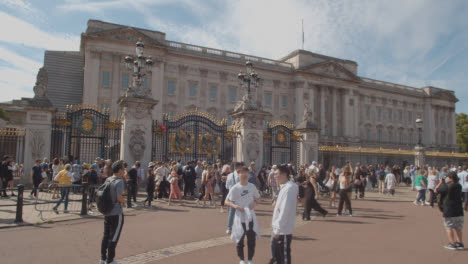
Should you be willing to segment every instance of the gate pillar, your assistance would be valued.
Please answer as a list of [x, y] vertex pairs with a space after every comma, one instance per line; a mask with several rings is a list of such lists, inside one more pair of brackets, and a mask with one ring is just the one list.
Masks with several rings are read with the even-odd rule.
[[425, 164], [425, 150], [423, 146], [421, 145], [417, 145], [415, 148], [415, 166], [419, 167], [423, 167]]
[[245, 162], [247, 166], [251, 162], [255, 162], [257, 171], [264, 164], [263, 157], [263, 141], [264, 123], [267, 118], [270, 118], [271, 114], [267, 112], [259, 110], [239, 110], [230, 114], [233, 120], [233, 129], [241, 134], [236, 138], [236, 153], [234, 153], [234, 160], [240, 162]]
[[131, 167], [135, 161], [141, 161], [142, 166], [146, 166], [151, 160], [152, 150], [152, 108], [159, 102], [153, 99], [129, 96], [120, 98], [119, 103], [121, 107], [123, 123], [121, 134], [121, 139], [120, 158], [127, 162], [128, 166]]
[[301, 132], [302, 136], [302, 140], [299, 147], [300, 151], [299, 158], [299, 164], [302, 165], [306, 164], [310, 165], [314, 161], [318, 161], [318, 149], [319, 129], [317, 125], [313, 122], [312, 117], [312, 113], [309, 105], [305, 103], [304, 110], [303, 119], [297, 128], [297, 131]]

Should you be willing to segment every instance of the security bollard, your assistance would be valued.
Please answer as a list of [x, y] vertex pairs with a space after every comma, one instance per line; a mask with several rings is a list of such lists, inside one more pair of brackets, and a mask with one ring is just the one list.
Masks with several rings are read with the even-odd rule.
[[80, 215], [87, 215], [87, 207], [88, 187], [88, 183], [83, 183], [82, 186], [83, 190], [82, 191], [82, 202], [81, 211]]
[[18, 187], [18, 192], [16, 210], [16, 216], [15, 223], [22, 223], [23, 221], [23, 201], [24, 185], [20, 184], [16, 187]]

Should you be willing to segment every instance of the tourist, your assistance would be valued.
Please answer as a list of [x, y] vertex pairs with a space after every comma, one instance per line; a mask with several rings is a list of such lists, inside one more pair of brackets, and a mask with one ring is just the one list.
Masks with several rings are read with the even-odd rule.
[[426, 191], [428, 182], [426, 176], [425, 178], [426, 171], [423, 169], [419, 169], [415, 178], [414, 185], [415, 188], [418, 192], [417, 198], [414, 202], [415, 205], [419, 205], [420, 201], [422, 206], [426, 205], [425, 204], [426, 196]]
[[328, 213], [329, 212], [324, 209], [323, 209], [317, 201], [318, 195], [318, 190], [316, 177], [317, 179], [318, 175], [311, 172], [308, 175], [308, 179], [306, 182], [306, 187], [304, 190], [304, 197], [305, 203], [304, 210], [302, 218], [305, 221], [311, 221], [310, 217], [311, 209], [313, 209], [321, 214], [322, 214], [324, 218]]
[[244, 237], [247, 236], [248, 256], [248, 263], [251, 264], [255, 253], [256, 238], [260, 236], [259, 228], [255, 212], [254, 210], [257, 202], [260, 198], [260, 195], [256, 186], [248, 181], [249, 175], [249, 169], [246, 167], [240, 167], [237, 171], [240, 181], [230, 188], [229, 193], [226, 199], [225, 204], [236, 210], [235, 215], [231, 238], [237, 245], [237, 253], [241, 264], [245, 264], [244, 249]]
[[437, 198], [435, 194], [436, 187], [438, 186], [439, 182], [440, 182], [438, 173], [435, 167], [433, 168], [429, 168], [429, 173], [427, 179], [427, 188], [429, 191], [429, 202], [425, 202], [425, 205], [430, 205], [428, 206], [434, 207], [434, 202], [435, 202]]
[[[0, 178], [2, 182], [2, 187], [3, 189], [2, 193], [2, 197], [7, 198], [9, 197], [6, 192], [7, 189], [9, 184], [13, 179], [13, 177], [11, 165], [12, 159], [10, 156], [7, 155], [3, 157], [3, 160], [0, 166]], [[13, 190], [11, 190], [12, 197], [13, 196], [15, 196], [13, 192]], [[40, 180], [42, 181], [42, 175]], [[40, 183], [39, 181], [38, 186]], [[40, 159], [39, 162], [40, 164]]]
[[118, 264], [114, 260], [116, 247], [120, 237], [124, 222], [124, 218], [122, 206], [126, 203], [123, 197], [124, 187], [123, 178], [124, 172], [123, 161], [117, 161], [112, 164], [111, 168], [114, 175], [105, 180], [110, 183], [110, 191], [114, 205], [110, 213], [106, 214], [104, 220], [104, 233], [101, 245], [101, 259], [100, 264]]
[[451, 250], [464, 250], [463, 235], [462, 233], [464, 224], [464, 215], [462, 205], [462, 188], [459, 183], [459, 179], [456, 172], [451, 171], [453, 172], [449, 172], [445, 180], [446, 184], [440, 187], [438, 191], [441, 195], [441, 210], [443, 214], [444, 221], [444, 225], [446, 229], [449, 241], [449, 243], [444, 247]]
[[275, 177], [280, 187], [280, 191], [278, 195], [273, 213], [272, 222], [272, 237], [271, 241], [272, 247], [272, 259], [269, 263], [288, 264], [292, 263], [291, 256], [291, 250], [292, 234], [294, 230], [297, 206], [298, 189], [297, 185], [290, 181], [289, 176], [289, 171], [288, 167], [284, 165], [279, 165], [275, 173]]
[[215, 209], [216, 207], [216, 202], [214, 194], [213, 181], [215, 177], [215, 170], [212, 165], [208, 166], [207, 167], [207, 171], [206, 176], [205, 174], [203, 178], [204, 184], [204, 193], [205, 193], [203, 202], [203, 206], [206, 206], [206, 202], [210, 197], [211, 195], [211, 204], [213, 204]]
[[43, 180], [48, 179], [50, 182], [52, 174], [51, 173], [51, 168], [49, 163], [49, 159], [46, 157], [44, 157], [41, 164], [40, 164], [42, 171], [46, 173], [44, 176], [47, 175], [47, 176], [45, 179], [43, 176]]
[[178, 185], [179, 176], [177, 173], [177, 168], [173, 168], [169, 177], [168, 176], [168, 180], [170, 184], [170, 193], [168, 203], [169, 207], [171, 204], [172, 199], [179, 199], [180, 205], [183, 205], [182, 199], [182, 195]]
[[129, 179], [128, 180], [128, 195], [131, 197], [129, 198], [134, 200], [132, 206], [137, 206], [137, 198], [139, 180], [138, 175], [138, 170], [140, 169], [141, 165], [139, 161], [136, 161], [133, 167], [128, 172]]
[[148, 174], [146, 186], [147, 197], [143, 204], [144, 208], [146, 206], [146, 202], [148, 202], [148, 207], [151, 208], [151, 203], [153, 199], [155, 190], [155, 177], [153, 171], [153, 169], [150, 165], [147, 172]]
[[249, 168], [247, 169], [249, 169], [248, 173], [249, 175], [248, 179], [249, 183], [251, 183], [258, 187], [257, 184], [257, 178], [255, 166], [255, 162], [251, 162]]
[[404, 181], [407, 186], [409, 186], [411, 182], [410, 167], [408, 166], [407, 165], [404, 169], [403, 173]]
[[98, 183], [98, 173], [97, 175], [98, 166], [95, 162], [93, 165], [92, 163], [90, 170], [82, 177], [86, 179], [89, 186], [89, 196], [88, 205], [88, 209], [92, 214], [93, 202], [95, 202], [95, 194], [96, 186]]
[[[234, 169], [228, 176], [226, 182], [226, 188], [229, 190], [236, 184], [240, 181], [239, 176], [237, 170], [241, 167], [243, 167], [243, 163], [237, 162], [233, 165]], [[229, 207], [228, 224], [226, 232], [227, 234], [231, 234], [232, 227], [235, 213], [235, 209], [233, 207]]]
[[383, 164], [377, 172], [378, 182], [378, 189], [380, 194], [384, 194], [385, 190], [385, 179], [386, 173]]
[[326, 178], [326, 171], [321, 163], [320, 165], [319, 163], [318, 168], [319, 172], [318, 172], [316, 180], [319, 186], [320, 186], [320, 190], [318, 189], [316, 189], [317, 195], [320, 191], [324, 192], [328, 192], [329, 191], [327, 187], [325, 186], [324, 181]]
[[205, 195], [206, 191], [206, 186], [208, 179], [208, 175], [210, 172], [209, 168], [208, 166], [204, 166], [203, 169], [200, 183], [198, 184], [202, 187], [200, 187], [199, 196], [197, 197], [196, 204], [199, 205], [201, 200], [204, 200]]
[[343, 171], [339, 177], [338, 180], [340, 189], [339, 193], [340, 197], [337, 216], [341, 216], [342, 215], [343, 207], [346, 202], [346, 208], [348, 211], [350, 216], [354, 216], [353, 215], [351, 204], [351, 201], [348, 194], [349, 192], [352, 188], [351, 182], [352, 174], [352, 168], [351, 163], [348, 163], [343, 169]]
[[364, 188], [363, 173], [361, 169], [362, 168], [358, 166], [354, 174], [354, 183], [355, 195], [355, 199], [358, 199], [358, 191], [359, 193], [359, 198], [363, 198], [364, 196]]
[[315, 161], [313, 161], [312, 164], [308, 169], [307, 173], [309, 173], [309, 172], [311, 169], [313, 173], [319, 173], [319, 168], [317, 166], [317, 162]]
[[267, 170], [266, 166], [263, 166], [259, 172], [257, 176], [258, 188], [262, 196], [266, 190], [266, 184], [267, 174]]
[[62, 202], [63, 200], [64, 202], [64, 213], [68, 213], [68, 209], [69, 195], [70, 187], [72, 183], [72, 175], [71, 173], [72, 167], [70, 164], [66, 164], [68, 165], [65, 165], [65, 169], [61, 171], [58, 175], [58, 186], [60, 189], [60, 193], [61, 195], [55, 206], [54, 205], [53, 210], [57, 215], [58, 213], [58, 208]]
[[[34, 197], [33, 196], [37, 198], [37, 190], [39, 186], [42, 181], [42, 169], [40, 165], [41, 161], [42, 160], [36, 160], [35, 165], [36, 166], [33, 166], [31, 171], [31, 175], [33, 186], [33, 188], [30, 194], [30, 198]], [[4, 195], [6, 195], [5, 192]]]
[[[459, 182], [462, 187], [462, 193], [463, 207], [465, 211], [468, 211], [468, 167], [467, 165], [463, 165], [462, 170], [461, 172], [457, 174], [459, 178]], [[441, 174], [441, 181], [442, 179], [442, 174], [444, 173], [444, 169], [447, 170], [446, 168], [443, 168], [443, 172]]]
[[199, 197], [201, 193], [202, 191], [203, 193], [204, 189], [201, 183], [202, 182], [203, 166], [202, 162], [200, 160], [196, 160], [196, 165], [194, 169], [195, 173], [194, 189], [194, 193], [195, 197]]
[[158, 188], [158, 194], [157, 198], [160, 199], [167, 197], [169, 197], [168, 190], [169, 188], [170, 190], [170, 185], [168, 181], [167, 182], [167, 178], [169, 175], [170, 171], [164, 166], [162, 162], [157, 162], [155, 171], [154, 172]]
[[329, 203], [329, 209], [336, 208], [336, 198], [338, 183], [338, 178], [336, 172], [336, 167], [334, 166], [332, 166], [328, 177], [329, 177], [328, 181], [327, 182], [327, 187], [330, 191], [331, 193], [331, 197]]
[[[397, 181], [396, 176], [392, 173], [391, 172], [387, 174], [385, 178], [385, 182], [387, 190], [387, 192], [393, 196], [394, 196], [395, 192], [396, 185]], [[387, 170], [391, 169], [388, 166]]]
[[187, 162], [186, 166], [183, 170], [183, 180], [185, 184], [184, 189], [184, 199], [194, 198], [195, 194], [195, 182], [197, 175], [196, 171], [195, 173], [195, 168], [193, 167], [192, 162]]
[[104, 162], [104, 166], [102, 170], [101, 182], [105, 182], [105, 180], [113, 175], [112, 165], [112, 161], [109, 159]]
[[271, 193], [272, 201], [271, 199], [272, 204], [275, 202], [279, 191], [278, 189], [278, 185], [275, 177], [275, 173], [277, 169], [277, 165], [273, 165], [268, 177], [268, 185]]
[[[75, 185], [80, 185], [81, 183], [81, 179], [83, 171], [83, 167], [81, 165], [79, 160], [77, 159], [72, 166], [71, 174], [72, 176], [72, 184]], [[79, 189], [79, 187], [78, 186], [74, 186], [73, 188], [72, 186], [73, 193], [75, 193], [76, 194]]]
[[220, 212], [223, 213], [224, 213], [225, 207], [224, 209], [225, 204], [225, 200], [229, 191], [228, 190], [226, 187], [226, 183], [228, 175], [231, 173], [231, 169], [229, 165], [225, 165], [222, 167], [221, 174], [221, 182], [220, 186], [222, 195], [221, 203], [221, 207]]

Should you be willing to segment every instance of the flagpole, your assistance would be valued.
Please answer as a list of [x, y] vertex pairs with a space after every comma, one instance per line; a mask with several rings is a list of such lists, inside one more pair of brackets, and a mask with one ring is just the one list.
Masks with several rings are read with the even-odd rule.
[[304, 29], [303, 18], [302, 21], [302, 48], [304, 51]]

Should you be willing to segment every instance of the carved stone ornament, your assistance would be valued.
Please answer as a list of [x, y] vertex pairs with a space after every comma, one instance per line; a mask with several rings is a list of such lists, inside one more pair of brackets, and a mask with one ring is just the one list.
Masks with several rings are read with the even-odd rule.
[[142, 129], [138, 128], [135, 129], [130, 132], [131, 137], [128, 144], [129, 144], [130, 153], [135, 160], [141, 160], [145, 151], [146, 147], [145, 140], [145, 136], [144, 138], [145, 133]]
[[249, 161], [256, 161], [259, 156], [260, 156], [260, 136], [256, 133], [248, 133], [246, 137], [246, 151], [247, 157]]
[[126, 107], [126, 112], [128, 117], [139, 120], [140, 119], [151, 119], [151, 107], [149, 107], [145, 105], [137, 105], [131, 104]]
[[261, 110], [261, 108], [253, 99], [251, 94], [250, 96], [247, 92], [243, 97], [242, 100], [237, 103], [234, 109], [234, 112], [250, 110]]
[[147, 87], [145, 87], [145, 86], [142, 79], [141, 78], [139, 79], [134, 76], [133, 78], [131, 87], [126, 90], [126, 95], [127, 97], [146, 98], [150, 98], [152, 97], [151, 90]]
[[38, 130], [31, 130], [30, 133], [30, 139], [29, 143], [31, 150], [31, 156], [33, 160], [41, 159], [44, 157], [45, 141], [44, 136], [42, 132]]
[[39, 69], [39, 70], [34, 88], [33, 88], [35, 95], [36, 98], [47, 97], [48, 76], [47, 70], [43, 67]]

